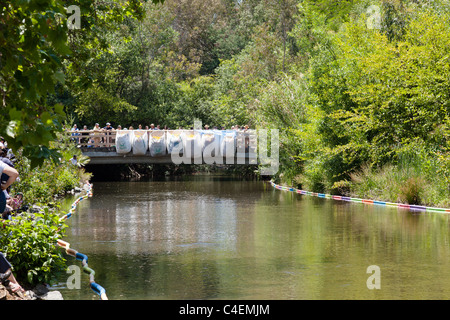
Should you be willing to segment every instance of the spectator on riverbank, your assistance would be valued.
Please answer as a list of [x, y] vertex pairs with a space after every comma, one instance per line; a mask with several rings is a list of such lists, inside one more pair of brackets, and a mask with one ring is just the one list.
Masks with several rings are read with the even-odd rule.
[[0, 159], [3, 158], [5, 158], [9, 160], [13, 163], [15, 162], [15, 155], [13, 154], [11, 149], [9, 149], [5, 146], [7, 146], [6, 140], [5, 142], [3, 138], [2, 142], [4, 143], [0, 142]]
[[[0, 152], [0, 162], [2, 162], [13, 168], [14, 168], [14, 164], [12, 160], [7, 157], [5, 157], [6, 153], [5, 149], [1, 149]], [[0, 181], [7, 181], [9, 177], [6, 173], [1, 173], [0, 176]]]
[[[10, 220], [13, 213], [17, 212], [22, 208], [23, 200], [23, 193], [19, 192], [13, 197], [7, 196], [5, 209], [4, 210], [2, 214], [2, 218], [6, 220]], [[6, 193], [7, 195], [7, 191], [2, 191]]]
[[23, 194], [20, 192], [19, 192], [13, 197], [8, 199], [7, 202], [7, 207], [8, 205], [11, 209], [11, 211], [15, 211], [19, 210], [22, 206], [23, 202]]
[[9, 196], [7, 190], [12, 183], [18, 178], [19, 174], [16, 169], [15, 169], [4, 162], [0, 160], [0, 177], [3, 173], [7, 176], [7, 180], [5, 182], [2, 178], [1, 184], [0, 201], [0, 214], [1, 212], [3, 218], [5, 218], [3, 215], [6, 209], [7, 203], [6, 205], [7, 199]]
[[[0, 274], [2, 275], [1, 279], [4, 284], [6, 279], [7, 280], [9, 281], [9, 288], [10, 288], [12, 292], [18, 292], [25, 293], [25, 291], [17, 281], [14, 276], [12, 272], [12, 266], [8, 260], [6, 258], [2, 252], [0, 252]], [[8, 275], [9, 273], [9, 276], [5, 279], [3, 279], [3, 276]]]
[[71, 160], [72, 165], [76, 166], [77, 164], [77, 156], [75, 155], [74, 154]]

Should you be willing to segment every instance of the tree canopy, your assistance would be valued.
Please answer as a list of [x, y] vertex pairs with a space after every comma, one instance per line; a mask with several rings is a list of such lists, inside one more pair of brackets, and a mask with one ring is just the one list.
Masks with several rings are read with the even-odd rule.
[[[0, 135], [4, 136], [13, 149], [23, 148], [23, 154], [31, 160], [33, 165], [40, 164], [46, 158], [57, 158], [57, 152], [49, 147], [49, 142], [57, 138], [55, 133], [61, 130], [63, 120], [65, 116], [64, 105], [60, 103], [49, 104], [48, 95], [54, 93], [57, 85], [64, 85], [68, 68], [75, 71], [79, 79], [78, 85], [83, 86], [89, 75], [83, 74], [85, 63], [110, 46], [104, 35], [105, 30], [113, 30], [127, 17], [142, 19], [144, 14], [143, 3], [137, 0], [109, 2], [82, 0], [67, 1], [55, 0], [44, 1], [38, 0], [23, 1], [19, 0], [2, 2], [0, 17], [0, 89], [2, 108], [0, 115]], [[80, 20], [81, 24], [79, 29], [69, 29], [67, 24], [68, 6], [75, 6], [80, 9]], [[154, 0], [155, 4], [161, 2]]]
[[[0, 132], [15, 149], [22, 148], [35, 165], [58, 154], [48, 146], [66, 117], [90, 128], [97, 122], [123, 126], [155, 124], [190, 127], [196, 118], [211, 126], [250, 125], [254, 127], [277, 128], [281, 131], [280, 172], [274, 179], [302, 185], [311, 189], [347, 192], [354, 176], [364, 170], [377, 170], [386, 166], [398, 166], [407, 157], [420, 157], [419, 163], [432, 163], [440, 177], [430, 177], [440, 189], [449, 190], [448, 150], [450, 5], [447, 0], [355, 0], [349, 1], [311, 0], [235, 0], [97, 1], [24, 1], [14, 0], [2, 5], [0, 18], [1, 30], [0, 85], [3, 111], [0, 115]], [[69, 5], [80, 7], [80, 28], [67, 28], [66, 22], [72, 13], [66, 12]]]

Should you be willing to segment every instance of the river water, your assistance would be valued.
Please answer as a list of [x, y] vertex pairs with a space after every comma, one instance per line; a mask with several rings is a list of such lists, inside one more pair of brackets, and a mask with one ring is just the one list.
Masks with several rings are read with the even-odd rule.
[[[105, 288], [109, 299], [125, 300], [134, 299], [283, 299], [450, 299], [450, 279], [449, 216], [439, 213], [416, 213], [401, 209], [375, 206], [311, 197], [274, 189], [268, 183], [253, 181], [240, 181], [225, 177], [195, 176], [179, 180], [120, 182], [94, 182], [93, 197], [80, 202], [76, 212], [67, 222], [69, 226], [64, 238], [73, 248], [89, 257], [89, 266], [96, 271], [95, 281]], [[70, 274], [62, 273], [52, 288], [61, 292], [66, 300], [90, 300], [99, 298], [89, 287], [89, 276], [81, 272], [81, 288], [69, 289], [66, 284]], [[67, 265], [82, 266], [79, 261], [67, 255]], [[368, 278], [370, 284], [380, 284], [380, 289], [368, 289]], [[377, 266], [379, 272], [367, 272], [368, 266]]]

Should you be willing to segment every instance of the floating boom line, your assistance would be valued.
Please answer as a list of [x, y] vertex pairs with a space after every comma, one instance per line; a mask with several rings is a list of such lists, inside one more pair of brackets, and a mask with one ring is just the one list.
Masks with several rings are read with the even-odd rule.
[[[73, 256], [76, 260], [81, 261], [83, 267], [83, 271], [89, 275], [90, 288], [97, 294], [99, 295], [101, 300], [108, 300], [106, 294], [106, 290], [102, 286], [95, 282], [95, 271], [89, 267], [88, 262], [88, 258], [86, 255], [79, 252], [74, 249], [70, 248], [70, 243], [67, 242], [60, 239], [57, 240], [57, 245], [65, 249], [65, 251], [68, 255]], [[71, 208], [67, 214], [60, 218], [60, 221], [64, 221], [71, 217], [73, 213], [74, 213], [79, 202], [92, 196], [92, 184], [88, 183], [88, 188], [85, 195], [77, 198], [71, 206]]]
[[304, 195], [315, 196], [321, 198], [323, 198], [349, 202], [362, 203], [374, 205], [387, 206], [395, 207], [403, 209], [408, 209], [412, 211], [420, 211], [435, 212], [450, 213], [450, 208], [443, 208], [431, 207], [401, 203], [397, 203], [382, 201], [356, 198], [352, 197], [332, 195], [323, 193], [318, 193], [297, 189], [292, 187], [288, 187], [275, 184], [274, 182], [270, 181], [271, 185], [276, 189], [284, 191], [288, 191], [293, 192]]

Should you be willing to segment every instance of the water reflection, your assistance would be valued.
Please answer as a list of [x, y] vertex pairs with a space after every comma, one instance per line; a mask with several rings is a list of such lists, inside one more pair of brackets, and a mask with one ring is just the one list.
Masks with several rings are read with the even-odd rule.
[[[428, 213], [415, 214], [405, 210], [341, 202], [298, 195], [273, 189], [265, 183], [196, 178], [192, 180], [177, 181], [94, 183], [94, 197], [80, 204], [78, 210], [69, 223], [67, 238], [73, 248], [89, 255], [89, 264], [96, 272], [96, 280], [104, 286], [110, 299], [445, 299], [450, 298], [448, 262], [449, 221], [447, 215]], [[382, 273], [382, 290], [368, 290], [366, 267], [378, 264]], [[65, 290], [63, 276], [58, 284], [66, 299], [97, 299], [87, 286], [79, 290]], [[77, 263], [68, 257], [68, 264]]]

